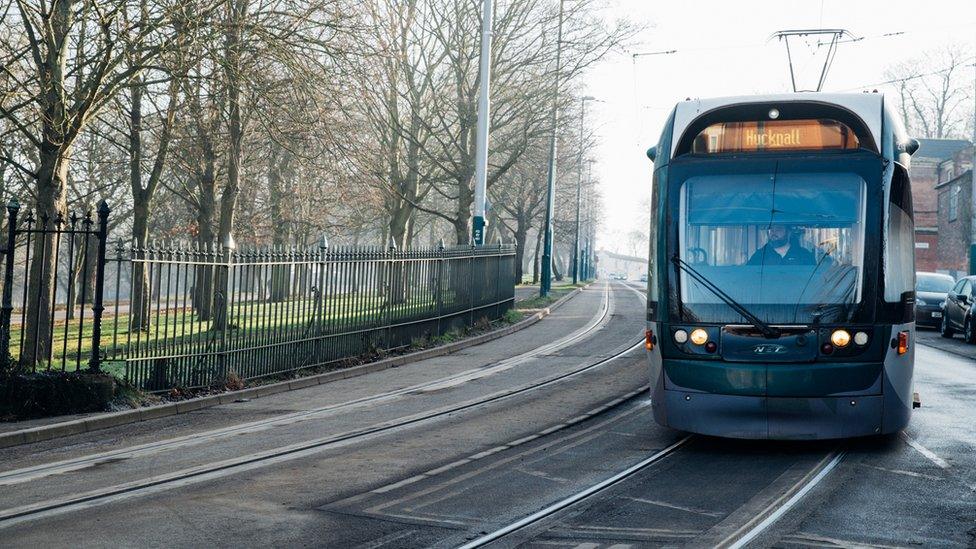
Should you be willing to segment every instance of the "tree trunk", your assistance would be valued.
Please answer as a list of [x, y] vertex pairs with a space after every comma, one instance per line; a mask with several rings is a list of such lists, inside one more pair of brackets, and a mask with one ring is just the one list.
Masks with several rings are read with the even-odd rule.
[[533, 271], [532, 284], [538, 284], [540, 280], [540, 253], [542, 242], [543, 231], [540, 229], [537, 233], [534, 255], [533, 266]]
[[[130, 185], [133, 201], [132, 245], [137, 248], [145, 249], [148, 243], [149, 197], [144, 196], [142, 182], [141, 160], [142, 156], [141, 124], [143, 87], [139, 78], [130, 87], [130, 113], [129, 144], [130, 166]], [[130, 330], [147, 331], [149, 326], [148, 306], [150, 301], [149, 292], [149, 282], [144, 262], [132, 262], [132, 284], [130, 300]]]
[[[71, 143], [66, 133], [70, 128], [67, 112], [65, 85], [66, 44], [72, 24], [74, 6], [69, 2], [57, 2], [50, 7], [48, 26], [45, 30], [45, 42], [53, 43], [56, 47], [48, 47], [39, 70], [41, 91], [38, 101], [42, 105], [41, 120], [41, 142], [38, 148], [36, 226], [43, 226], [46, 219], [48, 228], [52, 227], [58, 215], [66, 214], [68, 165]], [[51, 321], [53, 292], [56, 279], [56, 258], [54, 252], [54, 235], [36, 234], [34, 242], [27, 291], [28, 301], [25, 331], [25, 344], [21, 352], [21, 366], [32, 367], [40, 360], [46, 360], [51, 350], [50, 325]]]
[[[268, 174], [269, 194], [269, 211], [272, 227], [272, 242], [275, 249], [282, 249], [287, 246], [289, 239], [289, 224], [284, 218], [284, 202], [286, 198], [285, 178], [288, 171], [289, 153], [277, 144], [272, 144], [272, 148]], [[287, 300], [290, 295], [292, 269], [290, 265], [276, 265], [271, 268], [271, 275], [269, 301], [278, 302]]]
[[[24, 347], [21, 351], [21, 366], [31, 367], [42, 360], [47, 360], [51, 350], [50, 325], [51, 321], [53, 292], [56, 277], [55, 236], [51, 234], [35, 234], [28, 283], [28, 299]], [[68, 152], [48, 140], [55, 130], [48, 128], [49, 122], [45, 119], [45, 142], [40, 151], [40, 168], [37, 181], [38, 191], [36, 214], [36, 227], [53, 228], [55, 219], [66, 211], [66, 197], [68, 162]]]
[[514, 235], [516, 247], [515, 254], [515, 278], [516, 284], [521, 284], [524, 274], [524, 270], [525, 250], [528, 230], [528, 226], [520, 221], [517, 221], [516, 229]]
[[[205, 168], [201, 175], [199, 183], [200, 190], [198, 198], [197, 223], [198, 227], [197, 242], [199, 255], [213, 249], [215, 237], [213, 229], [216, 210], [215, 187], [215, 160], [212, 148], [205, 147]], [[209, 321], [212, 316], [213, 292], [213, 267], [205, 264], [196, 266], [194, 281], [193, 303], [197, 313], [198, 321]]]

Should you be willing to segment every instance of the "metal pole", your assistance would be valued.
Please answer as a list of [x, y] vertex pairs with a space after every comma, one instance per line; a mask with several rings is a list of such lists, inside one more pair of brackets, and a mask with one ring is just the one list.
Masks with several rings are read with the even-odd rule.
[[578, 159], [578, 175], [576, 199], [576, 209], [574, 239], [572, 279], [575, 286], [579, 280], [579, 272], [580, 230], [581, 194], [583, 175], [583, 162], [585, 115], [586, 102], [595, 98], [588, 96], [584, 96], [581, 100], [580, 135]]
[[102, 314], [104, 310], [103, 300], [104, 296], [104, 276], [106, 256], [108, 221], [108, 217], [111, 211], [104, 199], [99, 204], [97, 209], [98, 221], [97, 237], [98, 243], [94, 296], [92, 309], [93, 313], [91, 344], [91, 359], [89, 365], [92, 372], [100, 372], [101, 351], [100, 347]]
[[969, 275], [976, 274], [976, 63], [973, 64], [974, 74], [974, 91], [973, 98], [974, 102], [973, 119], [972, 158], [972, 164], [970, 172], [970, 195], [971, 206], [970, 210], [971, 228], [971, 241], [969, 253]]
[[0, 305], [0, 363], [6, 363], [9, 356], [10, 324], [12, 309], [12, 294], [14, 263], [14, 257], [16, 241], [16, 230], [17, 216], [20, 206], [15, 197], [7, 204], [8, 221], [6, 246], [3, 252], [5, 257], [4, 274], [4, 284], [2, 294], [2, 305]]
[[472, 236], [472, 241], [475, 246], [482, 246], [484, 242], [486, 199], [488, 145], [489, 134], [490, 100], [489, 94], [490, 83], [491, 45], [493, 20], [492, 15], [493, 0], [483, 0], [482, 38], [480, 60], [480, 90], [478, 108], [477, 137], [476, 146], [476, 167], [474, 185], [474, 194]]
[[547, 183], [547, 192], [546, 213], [544, 229], [544, 240], [541, 270], [540, 293], [541, 298], [548, 296], [551, 286], [551, 273], [553, 229], [552, 225], [554, 205], [556, 170], [557, 132], [559, 93], [559, 83], [561, 68], [561, 54], [564, 6], [564, 0], [560, 0], [558, 22], [556, 68], [554, 82], [553, 100], [551, 118], [551, 138], [549, 154], [549, 165]]

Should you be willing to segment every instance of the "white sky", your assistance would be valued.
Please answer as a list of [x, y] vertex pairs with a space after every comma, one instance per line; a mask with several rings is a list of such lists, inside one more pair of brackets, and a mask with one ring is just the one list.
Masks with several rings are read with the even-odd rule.
[[[645, 209], [650, 192], [651, 164], [643, 152], [658, 140], [663, 122], [675, 103], [688, 97], [706, 97], [791, 91], [785, 47], [778, 40], [766, 41], [776, 30], [808, 28], [844, 28], [865, 40], [840, 45], [823, 91], [857, 91], [882, 87], [874, 85], [887, 79], [883, 74], [888, 65], [917, 56], [920, 52], [952, 44], [966, 45], [976, 52], [976, 0], [883, 1], [841, 0], [778, 1], [734, 0], [715, 1], [649, 0], [611, 0], [610, 16], [622, 16], [649, 26], [637, 39], [642, 43], [632, 51], [678, 50], [676, 54], [639, 57], [635, 65], [630, 54], [615, 54], [593, 68], [586, 78], [586, 92], [604, 102], [588, 104], [588, 113], [597, 128], [600, 146], [591, 154], [596, 160], [593, 169], [600, 182], [606, 213], [598, 246], [627, 253], [626, 234], [636, 227], [646, 232], [649, 216]], [[798, 75], [814, 81], [819, 77], [820, 59], [796, 59], [801, 53], [790, 42]], [[905, 33], [887, 38], [881, 35], [893, 32]]]

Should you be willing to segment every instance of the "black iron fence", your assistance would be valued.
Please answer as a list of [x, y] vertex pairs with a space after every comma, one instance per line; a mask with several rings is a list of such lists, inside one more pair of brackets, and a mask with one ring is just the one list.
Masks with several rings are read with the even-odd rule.
[[[222, 244], [153, 243], [145, 247], [107, 244], [108, 207], [102, 204], [96, 216], [73, 216], [67, 220], [18, 220], [18, 210], [8, 208], [8, 236], [0, 326], [0, 339], [22, 369], [102, 369], [149, 391], [179, 387], [202, 387], [231, 378], [252, 379], [335, 363], [382, 350], [398, 349], [481, 320], [500, 318], [514, 301], [514, 249], [506, 245], [401, 250], [375, 247], [331, 247], [324, 241], [313, 247], [237, 248], [231, 241]], [[37, 263], [30, 254], [51, 254], [51, 260]], [[15, 311], [16, 297], [21, 299], [21, 310]], [[30, 308], [33, 300], [48, 306]]]
[[7, 237], [3, 247], [4, 271], [2, 298], [0, 305], [0, 356], [22, 371], [36, 371], [40, 369], [76, 370], [87, 366], [95, 370], [100, 369], [100, 327], [103, 308], [103, 284], [109, 208], [103, 200], [97, 207], [97, 221], [89, 211], [81, 215], [73, 213], [66, 217], [58, 212], [54, 217], [29, 211], [20, 216], [20, 204], [15, 199], [7, 205]]

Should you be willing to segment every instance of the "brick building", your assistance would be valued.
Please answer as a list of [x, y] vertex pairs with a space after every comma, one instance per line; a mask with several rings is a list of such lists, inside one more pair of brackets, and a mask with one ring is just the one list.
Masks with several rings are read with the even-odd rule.
[[969, 247], [971, 236], [973, 183], [972, 178], [972, 147], [968, 146], [957, 151], [948, 159], [939, 164], [939, 181], [935, 188], [937, 196], [938, 241], [936, 253], [936, 270], [950, 274], [957, 277], [968, 274], [969, 262]]
[[[939, 195], [937, 187], [960, 175], [968, 168], [971, 161], [959, 166], [956, 159], [963, 159], [964, 155], [958, 154], [970, 150], [970, 142], [966, 140], [952, 139], [919, 139], [920, 147], [911, 159], [911, 171], [916, 232], [916, 263], [918, 271], [948, 271], [955, 270], [956, 263], [941, 264], [939, 247], [941, 224], [940, 220]], [[945, 249], [956, 249], [949, 244]], [[959, 226], [953, 225], [952, 230], [957, 230]]]

